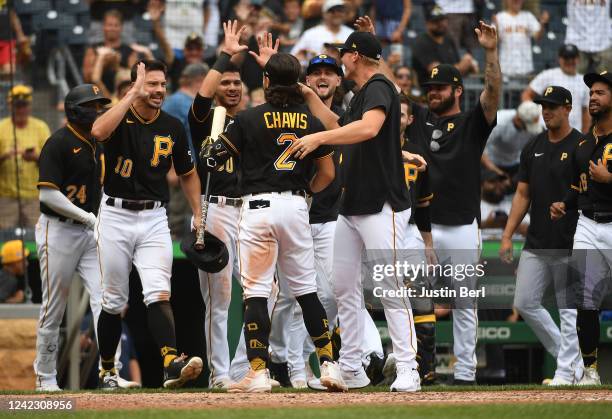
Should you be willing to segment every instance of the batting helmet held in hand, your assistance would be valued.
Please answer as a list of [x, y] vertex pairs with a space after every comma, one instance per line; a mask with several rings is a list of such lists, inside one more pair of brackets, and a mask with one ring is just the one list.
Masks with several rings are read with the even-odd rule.
[[97, 86], [92, 84], [82, 84], [71, 89], [65, 98], [64, 104], [66, 116], [69, 122], [85, 127], [91, 126], [98, 116], [98, 111], [94, 108], [83, 106], [88, 103], [97, 101], [104, 106], [112, 101], [105, 97]]
[[205, 272], [216, 273], [222, 270], [227, 264], [229, 260], [229, 255], [226, 245], [218, 238], [208, 231], [205, 232], [205, 245], [203, 250], [199, 251], [194, 248], [196, 240], [196, 231], [191, 231], [185, 234], [180, 243], [180, 248], [190, 261], [197, 267]]

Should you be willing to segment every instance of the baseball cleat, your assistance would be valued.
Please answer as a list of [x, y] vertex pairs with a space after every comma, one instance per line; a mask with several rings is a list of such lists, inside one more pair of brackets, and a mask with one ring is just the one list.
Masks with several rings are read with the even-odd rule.
[[291, 387], [291, 383], [290, 381], [288, 363], [286, 362], [279, 363], [273, 362], [269, 362], [268, 364], [271, 378], [279, 382], [280, 386], [285, 387]]
[[454, 386], [474, 386], [476, 385], [476, 381], [474, 380], [466, 380], [454, 378], [452, 384]]
[[58, 386], [55, 378], [45, 380], [42, 376], [37, 376], [36, 381], [37, 382], [36, 387], [36, 392], [59, 392], [63, 390]]
[[101, 371], [99, 378], [99, 389], [107, 391], [113, 391], [119, 389], [118, 376], [115, 369], [108, 371]]
[[583, 377], [576, 383], [579, 385], [589, 386], [587, 385], [597, 386], [601, 385], [601, 380], [597, 370], [595, 366], [588, 366], [590, 367], [585, 367]]
[[552, 379], [547, 379], [543, 380], [542, 384], [548, 386], [564, 386], [573, 385], [575, 384], [573, 380], [567, 380], [561, 377], [556, 376]]
[[137, 382], [133, 381], [126, 380], [121, 377], [117, 374], [117, 381], [118, 387], [124, 389], [128, 389], [141, 388], [141, 384]]
[[232, 382], [229, 378], [225, 377], [221, 378], [217, 378], [211, 381], [209, 385], [209, 389], [227, 390]]
[[415, 392], [421, 390], [420, 381], [420, 377], [417, 369], [410, 367], [398, 367], [397, 370], [397, 376], [394, 382], [390, 387], [390, 392]]
[[343, 378], [341, 370], [338, 364], [334, 362], [325, 361], [320, 367], [321, 375], [319, 380], [320, 384], [324, 387], [329, 391], [340, 392], [348, 391], [348, 387]]
[[390, 384], [394, 382], [396, 378], [396, 359], [393, 353], [389, 353], [385, 361], [383, 368], [382, 373], [385, 379], [384, 381], [388, 384]]
[[250, 369], [246, 376], [239, 382], [230, 384], [228, 391], [230, 393], [256, 393], [271, 392], [272, 386], [268, 369], [259, 370], [257, 371]]
[[348, 389], [356, 389], [365, 387], [369, 385], [370, 381], [366, 374], [362, 366], [359, 370], [355, 371], [349, 371], [341, 370], [341, 376]]
[[327, 391], [327, 387], [323, 386], [320, 381], [319, 378], [312, 378], [307, 381], [307, 385], [309, 389], [320, 391]]
[[291, 386], [292, 388], [301, 389], [307, 388], [306, 374], [306, 370], [304, 369], [300, 369], [302, 370], [291, 370], [290, 373], [290, 380]]
[[374, 352], [368, 355], [369, 363], [365, 370], [368, 377], [373, 385], [377, 385], [381, 383], [385, 378], [383, 374], [383, 370], [385, 361], [381, 358]]
[[198, 357], [192, 357], [188, 358], [184, 353], [180, 356], [172, 360], [168, 366], [164, 368], [164, 372], [163, 387], [171, 389], [181, 387], [188, 381], [196, 379], [202, 371], [203, 367], [202, 359]]

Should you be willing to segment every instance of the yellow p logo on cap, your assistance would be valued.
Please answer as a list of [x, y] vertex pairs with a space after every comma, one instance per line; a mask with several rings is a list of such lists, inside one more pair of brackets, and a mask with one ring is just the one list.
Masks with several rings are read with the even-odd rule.
[[553, 87], [547, 87], [545, 91], [544, 96], [546, 96], [553, 92]]
[[430, 78], [434, 78], [439, 72], [438, 68], [436, 67], [432, 69], [430, 76]]

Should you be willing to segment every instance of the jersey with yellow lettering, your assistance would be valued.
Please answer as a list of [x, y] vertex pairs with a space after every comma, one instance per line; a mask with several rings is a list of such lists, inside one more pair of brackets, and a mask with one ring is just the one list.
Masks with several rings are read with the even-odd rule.
[[[104, 176], [104, 158], [101, 145], [96, 146], [95, 141], [87, 139], [75, 130], [71, 125], [58, 129], [45, 143], [39, 157], [39, 177], [38, 188], [45, 187], [56, 189], [63, 193], [73, 204], [87, 212], [97, 213], [100, 200], [101, 183]], [[39, 206], [42, 213], [59, 217], [57, 213], [43, 203]]]
[[[194, 149], [196, 153], [196, 160], [199, 162], [199, 153], [203, 143], [210, 141], [210, 136], [212, 125], [213, 115], [211, 98], [207, 98], [197, 94], [194, 101], [188, 117], [189, 123]], [[219, 195], [229, 197], [239, 197], [240, 195], [236, 163], [234, 158], [230, 157], [221, 167], [211, 173], [209, 192], [212, 195]], [[198, 162], [198, 171], [201, 177], [202, 193], [204, 195], [205, 181], [208, 172], [201, 169], [200, 164]], [[225, 127], [234, 119], [231, 115], [226, 115]]]
[[306, 105], [297, 105], [279, 108], [266, 103], [241, 113], [228, 125], [225, 133], [219, 135], [239, 157], [239, 164], [241, 176], [241, 189], [244, 194], [267, 192], [279, 192], [293, 190], [308, 190], [312, 164], [315, 159], [323, 158], [334, 153], [330, 147], [322, 146], [302, 160], [297, 159], [288, 153], [289, 148], [297, 138], [324, 130], [322, 123], [310, 113]]
[[166, 175], [173, 163], [176, 172], [179, 176], [187, 174], [195, 169], [193, 160], [184, 128], [180, 121], [161, 110], [150, 120], [145, 120], [132, 106], [122, 120], [118, 127], [104, 143], [106, 169], [105, 173], [104, 192], [109, 196], [132, 200], [151, 200], [167, 202], [169, 198], [169, 193]]
[[[583, 137], [578, 146], [574, 154], [573, 165], [574, 175], [571, 188], [574, 194], [578, 194], [577, 204], [579, 209], [591, 209], [597, 212], [612, 212], [612, 184], [596, 182], [589, 175], [589, 161], [597, 164], [600, 159], [610, 172], [612, 172], [612, 133], [605, 136], [597, 136], [592, 132]], [[566, 203], [571, 200], [566, 197]]]

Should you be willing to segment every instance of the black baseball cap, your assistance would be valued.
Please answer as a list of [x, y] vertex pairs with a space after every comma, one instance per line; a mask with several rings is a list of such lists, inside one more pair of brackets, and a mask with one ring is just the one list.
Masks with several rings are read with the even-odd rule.
[[423, 5], [424, 11], [424, 16], [426, 21], [435, 21], [440, 20], [448, 18], [443, 9], [434, 2], [430, 2]]
[[368, 32], [354, 31], [346, 40], [343, 45], [339, 47], [341, 54], [351, 51], [355, 51], [364, 56], [378, 61], [381, 57], [382, 49], [380, 41], [376, 37], [376, 36]]
[[185, 45], [184, 43], [185, 48], [193, 47], [204, 48], [204, 42], [202, 37], [196, 32], [191, 32], [187, 37], [185, 40]]
[[425, 86], [430, 85], [443, 85], [462, 86], [463, 84], [462, 77], [458, 69], [452, 65], [448, 64], [440, 64], [433, 68], [429, 73], [426, 81], [420, 84]]
[[340, 76], [343, 76], [343, 71], [334, 58], [324, 54], [321, 54], [314, 57], [310, 60], [308, 65], [306, 69], [306, 74], [308, 75], [312, 73], [316, 67], [327, 66], [333, 68], [336, 73]]
[[572, 105], [572, 97], [571, 92], [563, 87], [559, 86], [547, 86], [542, 95], [538, 95], [533, 101], [535, 103], [540, 105], [545, 103], [549, 104], [558, 105]]
[[88, 102], [99, 101], [103, 105], [107, 105], [111, 103], [111, 100], [109, 98], [105, 97], [101, 90], [96, 85], [92, 84], [81, 84], [71, 89], [65, 98], [65, 105], [71, 104], [74, 105], [81, 105]]
[[564, 58], [575, 58], [579, 56], [579, 52], [577, 46], [573, 44], [565, 44], [560, 47], [558, 52], [558, 56]]
[[590, 88], [596, 82], [602, 82], [607, 84], [612, 87], [612, 74], [606, 70], [599, 73], [589, 73], [585, 75], [583, 79], [586, 85]]

